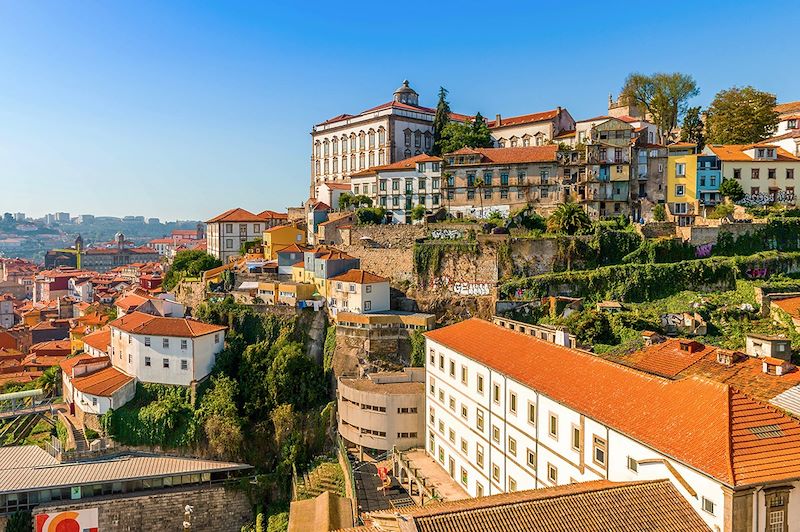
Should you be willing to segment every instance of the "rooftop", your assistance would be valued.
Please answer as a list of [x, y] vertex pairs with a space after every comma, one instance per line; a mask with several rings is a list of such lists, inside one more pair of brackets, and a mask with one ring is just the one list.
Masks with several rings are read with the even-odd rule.
[[[427, 338], [494, 369], [590, 417], [711, 476], [730, 486], [739, 486], [759, 482], [800, 478], [800, 423], [765, 403], [756, 400], [730, 385], [694, 376], [679, 380], [670, 380], [641, 372], [600, 358], [586, 352], [556, 345], [473, 318], [450, 326], [426, 333]], [[753, 429], [773, 424], [779, 429], [767, 438], [758, 437]]]
[[371, 284], [388, 282], [388, 279], [382, 277], [362, 269], [352, 269], [342, 274], [329, 279], [330, 281], [334, 281], [361, 284]]
[[189, 458], [146, 454], [134, 454], [110, 457], [82, 462], [60, 463], [41, 448], [34, 446], [0, 447], [0, 494], [42, 489], [64, 487], [186, 474], [192, 474], [242, 470], [249, 469], [250, 465]]
[[[721, 161], [740, 162], [745, 162], [760, 161], [769, 162], [773, 160], [754, 159], [744, 151], [754, 146], [750, 145], [709, 145], [708, 147]], [[800, 158], [794, 156], [782, 148], [777, 148], [775, 161], [782, 162], [800, 162]]]
[[185, 318], [178, 318], [154, 316], [138, 312], [133, 312], [111, 322], [110, 326], [132, 334], [148, 334], [156, 336], [181, 337], [197, 337], [227, 329], [227, 327], [219, 326]]
[[561, 109], [557, 108], [552, 110], [541, 112], [504, 118], [501, 117], [499, 125], [496, 120], [487, 121], [488, 128], [495, 129], [502, 127], [514, 126], [519, 125], [539, 122], [553, 119], [557, 117]]
[[556, 161], [558, 145], [547, 145], [545, 146], [513, 147], [501, 148], [463, 148], [455, 152], [445, 154], [445, 156], [462, 155], [480, 155], [480, 164], [506, 164], [540, 162], [552, 162]]
[[129, 376], [113, 367], [109, 366], [84, 376], [77, 377], [72, 380], [72, 384], [77, 390], [90, 395], [106, 397], [110, 397], [121, 388], [134, 380], [134, 377]]

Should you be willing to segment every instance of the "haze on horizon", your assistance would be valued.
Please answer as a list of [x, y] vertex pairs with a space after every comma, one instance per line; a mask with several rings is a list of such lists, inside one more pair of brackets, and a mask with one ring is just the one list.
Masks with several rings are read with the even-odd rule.
[[[791, 29], [800, 19], [795, 2], [670, 2], [667, 9], [642, 8], [637, 2], [572, 2], [568, 5], [531, 3], [510, 10], [475, 2], [441, 2], [427, 13], [418, 8], [405, 15], [393, 5], [350, 1], [344, 18], [337, 3], [292, 4], [130, 1], [107, 3], [41, 1], [0, 3], [0, 208], [0, 212], [22, 212], [37, 217], [49, 212], [204, 220], [236, 205], [254, 211], [299, 205], [308, 195], [311, 126], [337, 114], [357, 112], [389, 100], [402, 79], [409, 79], [424, 105], [434, 106], [440, 84], [449, 89], [451, 106], [455, 112], [510, 116], [565, 106], [576, 119], [605, 113], [608, 94], [618, 92], [629, 72], [680, 71], [694, 76], [702, 92], [691, 104], [706, 106], [718, 90], [748, 84], [777, 94], [778, 101], [800, 100], [800, 69], [794, 68], [787, 51], [797, 49]], [[747, 36], [731, 28], [747, 28]]]

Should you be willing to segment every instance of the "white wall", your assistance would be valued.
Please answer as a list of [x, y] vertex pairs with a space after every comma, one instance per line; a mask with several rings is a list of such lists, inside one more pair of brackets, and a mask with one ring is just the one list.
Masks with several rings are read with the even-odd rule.
[[[427, 374], [426, 449], [447, 471], [451, 457], [455, 464], [455, 480], [460, 483], [462, 466], [469, 473], [465, 488], [471, 496], [477, 496], [477, 483], [483, 485], [483, 496], [509, 491], [511, 480], [516, 481], [516, 490], [531, 489], [606, 478], [613, 481], [646, 480], [669, 478], [708, 524], [722, 528], [724, 503], [721, 483], [703, 473], [571, 409], [564, 405], [435, 342], [426, 340]], [[696, 498], [690, 495], [662, 463], [638, 465], [638, 473], [628, 469], [628, 455], [637, 461], [648, 459], [667, 460], [698, 494]], [[605, 466], [593, 461], [593, 443], [595, 435], [605, 440], [607, 456]], [[716, 503], [714, 516], [702, 510], [702, 496]], [[580, 429], [581, 448], [575, 449], [572, 445], [572, 427]], [[483, 446], [484, 462], [482, 467], [477, 465], [476, 445]], [[551, 413], [557, 420], [556, 437], [550, 435], [549, 426]], [[548, 478], [548, 464], [554, 465], [558, 473], [555, 483]], [[535, 424], [528, 421], [528, 403], [535, 406]], [[477, 427], [477, 410], [483, 411], [484, 427], [481, 432]], [[527, 449], [535, 452], [535, 468], [527, 464]], [[484, 378], [483, 394], [477, 390], [478, 374]], [[516, 441], [516, 456], [509, 449], [509, 436]], [[499, 403], [493, 400], [493, 385], [499, 386]], [[511, 393], [516, 395], [516, 412], [511, 412]], [[436, 449], [431, 453], [430, 434], [435, 434]], [[497, 480], [492, 478], [492, 464], [497, 466], [499, 473]], [[462, 366], [467, 370], [467, 381], [462, 383]], [[497, 428], [499, 442], [493, 439], [493, 427]], [[466, 443], [467, 453], [462, 452], [461, 439]], [[444, 370], [440, 369], [440, 355], [444, 357]], [[454, 376], [450, 375], [450, 361], [454, 364]], [[430, 349], [434, 349], [434, 364], [430, 359]], [[467, 416], [462, 418], [462, 406], [466, 406]], [[440, 461], [440, 446], [444, 452], [444, 461]], [[455, 402], [455, 409], [451, 410], [451, 397]], [[431, 408], [436, 419], [431, 423]], [[450, 440], [451, 428], [455, 441]], [[440, 432], [440, 420], [445, 431]]]

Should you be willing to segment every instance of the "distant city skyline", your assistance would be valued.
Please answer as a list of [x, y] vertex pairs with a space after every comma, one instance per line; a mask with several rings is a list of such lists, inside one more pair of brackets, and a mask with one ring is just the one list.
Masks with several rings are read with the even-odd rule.
[[[636, 2], [526, 4], [503, 10], [475, 2], [443, 2], [410, 20], [399, 17], [395, 6], [350, 2], [344, 29], [338, 4], [295, 5], [252, 2], [117, 2], [109, 4], [44, 2], [0, 3], [0, 68], [5, 73], [0, 95], [0, 211], [40, 216], [57, 211], [118, 216], [131, 214], [170, 220], [205, 220], [234, 206], [257, 211], [299, 205], [308, 194], [311, 127], [340, 113], [354, 113], [385, 102], [403, 79], [409, 79], [423, 105], [434, 106], [439, 85], [447, 87], [454, 112], [510, 116], [565, 106], [576, 119], [605, 113], [609, 92], [616, 96], [629, 72], [679, 71], [693, 75], [702, 91], [690, 104], [706, 106], [718, 90], [747, 84], [775, 93], [779, 101], [800, 100], [800, 72], [789, 67], [784, 51], [796, 48], [793, 32], [782, 30], [800, 17], [794, 2], [672, 2], [664, 9], [644, 8]], [[748, 28], [749, 38], [733, 28]]]

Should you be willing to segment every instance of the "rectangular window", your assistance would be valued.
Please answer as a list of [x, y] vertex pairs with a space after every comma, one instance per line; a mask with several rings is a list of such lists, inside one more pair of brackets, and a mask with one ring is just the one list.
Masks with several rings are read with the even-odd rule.
[[149, 346], [151, 345], [151, 341], [150, 337], [145, 337], [144, 340], [144, 344], [145, 346]]
[[461, 409], [461, 414], [462, 418], [467, 419], [468, 417], [468, 411], [467, 406], [462, 404]]
[[478, 483], [476, 483], [476, 497], [482, 497], [484, 493], [484, 489], [482, 484]]
[[508, 477], [508, 484], [509, 492], [513, 492], [517, 490], [517, 484], [514, 478], [510, 477]]
[[676, 185], [675, 190], [675, 196], [680, 197], [684, 196], [685, 192], [685, 186], [683, 185]]
[[549, 433], [552, 438], [558, 439], [558, 420], [557, 416], [551, 413], [549, 417]]
[[493, 401], [498, 404], [499, 404], [500, 400], [500, 387], [497, 383], [493, 384]]
[[551, 483], [556, 484], [558, 483], [558, 472], [556, 467], [552, 464], [548, 463], [547, 466], [547, 473], [548, 479]]
[[527, 465], [532, 468], [535, 469], [536, 465], [536, 458], [535, 453], [531, 449], [527, 449], [526, 456], [527, 454], [526, 461]]
[[169, 360], [168, 358], [163, 358], [163, 368], [168, 368], [170, 367]]
[[736, 168], [734, 169], [733, 170], [733, 177], [736, 179], [741, 179], [741, 170], [740, 168]]
[[188, 361], [186, 360], [181, 360], [181, 370], [185, 370], [184, 371], [188, 370]]
[[476, 411], [476, 426], [478, 430], [483, 431], [484, 427], [484, 415], [482, 410], [478, 409]]
[[451, 443], [455, 443], [455, 433], [454, 429], [450, 428], [448, 434], [448, 438]]
[[530, 402], [528, 404], [528, 422], [531, 424], [535, 425], [536, 421], [536, 408], [534, 403]]
[[484, 454], [483, 447], [479, 444], [476, 443], [476, 463], [478, 467], [482, 468], [484, 464]]
[[571, 443], [572, 449], [580, 451], [581, 447], [581, 432], [578, 426], [573, 425], [572, 430], [572, 439]]
[[469, 485], [468, 484], [468, 474], [466, 469], [462, 467], [461, 468], [461, 483], [465, 486]]
[[150, 367], [151, 365], [151, 357], [147, 356], [145, 356], [144, 360], [144, 364], [146, 367]]
[[497, 443], [499, 443], [500, 439], [500, 430], [498, 426], [496, 425], [492, 425], [492, 439]]
[[128, 356], [128, 362], [131, 363], [132, 363], [132, 354], [129, 353]]
[[516, 414], [517, 410], [517, 396], [514, 392], [510, 392], [509, 395], [509, 409], [511, 413]]
[[638, 472], [638, 461], [633, 458], [629, 456], [627, 458], [627, 467], [630, 471], [634, 472]]
[[484, 380], [482, 375], [478, 375], [477, 378], [477, 391], [482, 394], [484, 390]]
[[517, 452], [517, 446], [516, 441], [513, 437], [509, 436], [508, 439], [508, 448], [509, 452], [512, 456], [516, 456]]
[[214, 342], [215, 344], [219, 343], [220, 339], [220, 335], [219, 334], [215, 334], [214, 337]]
[[434, 349], [430, 349], [429, 352], [430, 365], [435, 365], [435, 353]]
[[708, 499], [704, 497], [702, 497], [702, 509], [708, 513], [714, 515], [715, 506], [713, 502]]
[[607, 446], [607, 442], [600, 438], [595, 436], [593, 439], [593, 461], [597, 464], [602, 466], [606, 465]]
[[444, 357], [441, 353], [439, 356], [439, 369], [443, 371], [444, 369]]
[[430, 407], [429, 410], [429, 422], [431, 425], [435, 425], [435, 409], [434, 407]]
[[162, 347], [165, 348], [169, 348], [169, 339], [167, 338], [163, 338], [162, 341]]
[[492, 467], [492, 479], [497, 482], [499, 482], [500, 478], [500, 471], [499, 467], [495, 464], [493, 462]]
[[461, 368], [461, 381], [463, 384], [467, 384], [468, 380], [468, 372], [467, 367], [462, 365]]
[[509, 175], [506, 173], [501, 173], [500, 178], [500, 182], [501, 186], [508, 186], [509, 184]]
[[450, 410], [454, 412], [455, 410], [456, 402], [454, 397], [450, 396], [449, 399], [449, 406]]
[[452, 360], [450, 360], [449, 363], [449, 375], [452, 377], [456, 376], [455, 375], [455, 362]]
[[754, 169], [751, 169], [751, 178], [755, 180], [755, 179], [759, 179], [759, 177], [760, 169], [756, 168], [752, 168]]
[[461, 450], [463, 453], [467, 453], [468, 451], [468, 442], [463, 438], [461, 438], [460, 441]]
[[186, 350], [188, 347], [188, 342], [186, 339], [182, 339], [181, 342], [181, 348], [182, 350]]

